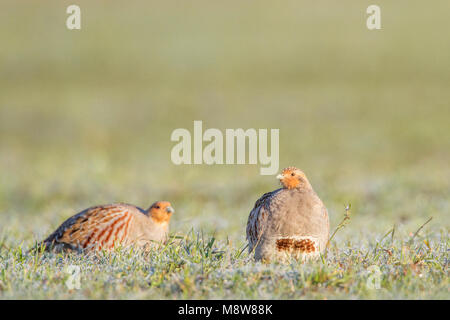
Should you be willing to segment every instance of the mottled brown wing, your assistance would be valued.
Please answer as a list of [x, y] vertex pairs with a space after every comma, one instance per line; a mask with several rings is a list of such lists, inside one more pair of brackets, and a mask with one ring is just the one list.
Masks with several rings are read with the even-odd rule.
[[62, 244], [72, 248], [82, 249], [103, 248], [112, 248], [116, 242], [123, 242], [127, 240], [127, 236], [133, 219], [133, 215], [126, 206], [111, 205], [109, 206], [99, 206], [90, 208], [68, 219], [52, 234], [43, 242], [48, 248], [58, 244]]
[[255, 247], [259, 241], [264, 231], [265, 224], [270, 213], [270, 202], [272, 198], [280, 189], [267, 193], [266, 193], [260, 198], [256, 202], [253, 209], [250, 213], [247, 224], [246, 233], [246, 237], [249, 244], [249, 252], [252, 252]]

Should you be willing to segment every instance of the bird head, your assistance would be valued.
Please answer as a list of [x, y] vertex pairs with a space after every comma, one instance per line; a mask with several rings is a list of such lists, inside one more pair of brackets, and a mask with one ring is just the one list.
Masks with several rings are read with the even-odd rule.
[[170, 203], [171, 202], [163, 201], [158, 201], [154, 203], [153, 203], [147, 211], [148, 211], [149, 215], [152, 219], [155, 222], [159, 224], [165, 223], [169, 223], [171, 217], [174, 212], [175, 212], [173, 208]]
[[302, 188], [311, 188], [311, 186], [305, 174], [299, 169], [295, 167], [289, 167], [282, 170], [281, 174], [277, 175], [277, 179], [279, 179], [283, 187], [287, 189]]

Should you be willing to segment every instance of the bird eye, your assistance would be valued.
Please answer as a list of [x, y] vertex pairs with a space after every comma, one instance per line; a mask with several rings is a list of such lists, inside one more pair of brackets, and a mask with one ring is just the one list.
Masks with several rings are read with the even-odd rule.
[[159, 205], [154, 208], [159, 209], [160, 209], [160, 206]]
[[291, 176], [295, 176], [295, 173], [291, 173]]

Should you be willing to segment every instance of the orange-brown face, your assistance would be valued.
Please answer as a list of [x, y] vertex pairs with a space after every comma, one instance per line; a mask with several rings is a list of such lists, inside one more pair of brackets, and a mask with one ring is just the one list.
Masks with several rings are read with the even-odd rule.
[[159, 201], [152, 204], [152, 205], [148, 210], [149, 214], [153, 220], [154, 221], [158, 223], [169, 223], [171, 217], [174, 212], [174, 210], [171, 205], [170, 202], [164, 201]]
[[284, 188], [291, 189], [302, 187], [308, 187], [310, 186], [309, 182], [306, 177], [306, 176], [302, 171], [297, 168], [293, 167], [289, 167], [284, 169], [283, 169], [282, 173], [277, 176], [277, 179], [279, 179]]

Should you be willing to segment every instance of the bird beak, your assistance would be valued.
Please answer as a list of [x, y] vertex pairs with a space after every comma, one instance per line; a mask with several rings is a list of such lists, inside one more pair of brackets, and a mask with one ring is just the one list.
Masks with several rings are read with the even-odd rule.
[[167, 212], [169, 213], [173, 213], [176, 211], [170, 206], [169, 205], [166, 209]]
[[281, 174], [279, 174], [275, 177], [280, 180], [284, 178], [285, 177]]

